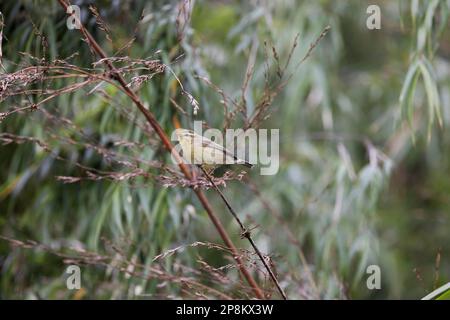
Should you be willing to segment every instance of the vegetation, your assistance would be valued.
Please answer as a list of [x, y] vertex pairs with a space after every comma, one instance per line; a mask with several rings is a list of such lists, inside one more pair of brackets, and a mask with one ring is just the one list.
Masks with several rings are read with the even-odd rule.
[[[367, 29], [368, 7], [374, 1], [207, 1], [203, 0], [147, 1], [72, 1], [81, 8], [82, 30], [68, 30], [64, 1], [18, 1], [1, 3], [0, 30], [0, 298], [89, 299], [188, 299], [282, 298], [280, 290], [290, 299], [356, 299], [421, 298], [450, 280], [449, 211], [450, 139], [446, 131], [450, 121], [450, 27], [448, 0], [376, 1], [381, 13], [381, 30]], [[280, 130], [280, 166], [277, 175], [266, 176], [234, 166], [218, 169], [211, 180], [199, 169], [172, 164], [168, 139], [178, 123], [190, 129], [195, 119], [212, 128], [263, 128]], [[68, 291], [66, 267], [80, 265], [82, 289]], [[381, 290], [371, 290], [366, 286], [368, 265], [381, 267]], [[230, 214], [235, 213], [243, 225], [242, 229]], [[257, 256], [252, 241], [265, 257]]]

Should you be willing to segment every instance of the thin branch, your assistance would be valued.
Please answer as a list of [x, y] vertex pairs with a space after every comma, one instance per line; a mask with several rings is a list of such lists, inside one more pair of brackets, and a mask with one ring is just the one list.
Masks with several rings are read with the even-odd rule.
[[238, 223], [242, 232], [241, 235], [242, 238], [246, 238], [250, 243], [253, 248], [263, 264], [277, 288], [284, 300], [287, 300], [287, 296], [281, 287], [275, 275], [267, 263], [263, 256], [261, 252], [256, 245], [251, 236], [250, 230], [244, 226], [244, 225], [222, 192], [214, 182], [213, 180], [206, 170], [201, 166], [200, 167], [204, 174], [217, 192], [226, 205], [229, 211]]
[[[80, 31], [85, 37], [90, 48], [105, 61], [104, 62], [111, 73], [112, 78], [120, 84], [125, 94], [127, 94], [144, 116], [160, 138], [167, 151], [173, 154], [182, 172], [189, 180], [193, 179], [190, 171], [181, 159], [181, 157], [176, 150], [173, 153], [174, 148], [164, 131], [154, 116], [143, 104], [138, 97], [129, 87], [124, 79], [116, 69], [106, 54], [92, 36], [85, 28], [79, 20]], [[265, 299], [262, 291], [240, 259], [238, 251], [219, 219], [217, 217], [203, 192], [199, 189], [195, 189], [194, 192], [204, 208], [225, 243], [230, 249], [237, 264], [240, 270], [252, 288], [257, 299]], [[57, 0], [67, 13], [68, 4], [63, 0]]]
[[302, 248], [301, 244], [290, 229], [288, 225], [282, 218], [280, 213], [265, 199], [261, 192], [253, 182], [247, 177], [245, 180], [250, 189], [258, 198], [269, 213], [273, 215], [278, 222], [283, 228], [290, 242], [298, 248], [299, 257], [302, 263], [307, 275], [309, 281], [315, 292], [317, 299], [320, 299], [320, 294], [312, 272], [308, 264]]

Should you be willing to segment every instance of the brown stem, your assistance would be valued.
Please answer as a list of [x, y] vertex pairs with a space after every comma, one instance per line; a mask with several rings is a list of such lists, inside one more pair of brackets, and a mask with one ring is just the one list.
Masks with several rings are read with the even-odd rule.
[[[177, 151], [173, 152], [174, 148], [164, 131], [154, 116], [143, 104], [138, 97], [127, 85], [124, 79], [116, 69], [104, 51], [82, 24], [79, 20], [80, 31], [85, 37], [88, 44], [94, 52], [98, 54], [100, 58], [104, 59], [104, 62], [112, 74], [112, 78], [118, 82], [122, 88], [123, 92], [129, 97], [143, 114], [148, 122], [158, 135], [168, 152], [170, 152], [174, 155], [181, 170], [187, 179], [192, 180], [192, 175], [190, 171], [181, 159]], [[264, 299], [263, 292], [243, 263], [240, 257], [237, 249], [220, 221], [217, 217], [204, 194], [201, 190], [194, 190], [194, 191], [220, 235], [226, 245], [231, 251], [239, 269], [251, 287], [255, 295], [259, 299]], [[69, 5], [63, 0], [58, 0], [66, 12]]]
[[288, 224], [283, 220], [280, 213], [265, 199], [261, 192], [253, 182], [248, 178], [244, 178], [244, 180], [249, 187], [251, 191], [255, 194], [269, 213], [273, 215], [278, 222], [284, 229], [289, 240], [292, 244], [298, 248], [298, 252], [300, 260], [305, 270], [311, 285], [314, 290], [316, 295], [316, 299], [320, 299], [320, 293], [311, 271], [308, 264], [304, 253], [301, 244], [290, 229]]
[[241, 236], [248, 240], [262, 262], [265, 268], [269, 274], [272, 280], [276, 286], [283, 299], [287, 300], [287, 296], [281, 287], [275, 275], [265, 260], [264, 257], [256, 245], [251, 237], [251, 233], [244, 225], [222, 192], [214, 182], [213, 180], [206, 170], [201, 166], [200, 167], [204, 174], [217, 192], [226, 205], [229, 211], [233, 216], [238, 223], [240, 227], [242, 232]]

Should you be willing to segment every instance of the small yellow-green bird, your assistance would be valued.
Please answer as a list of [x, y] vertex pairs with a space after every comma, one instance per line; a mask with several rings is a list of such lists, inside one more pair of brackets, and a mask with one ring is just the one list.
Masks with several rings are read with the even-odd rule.
[[176, 134], [182, 150], [182, 157], [191, 164], [199, 165], [205, 168], [212, 169], [217, 165], [230, 164], [239, 164], [251, 168], [253, 165], [246, 161], [236, 157], [234, 153], [229, 150], [205, 137], [197, 134], [191, 130], [185, 129], [176, 129]]

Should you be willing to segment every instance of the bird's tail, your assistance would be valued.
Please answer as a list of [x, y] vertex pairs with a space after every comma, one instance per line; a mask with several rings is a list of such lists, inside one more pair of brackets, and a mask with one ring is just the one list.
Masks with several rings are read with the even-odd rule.
[[252, 168], [253, 166], [254, 165], [250, 163], [244, 160], [243, 160], [236, 158], [235, 157], [236, 163], [237, 164], [239, 164], [245, 166], [249, 168]]
[[253, 166], [253, 164], [251, 164], [245, 161], [245, 162], [241, 164], [247, 167], [250, 168], [254, 167]]

